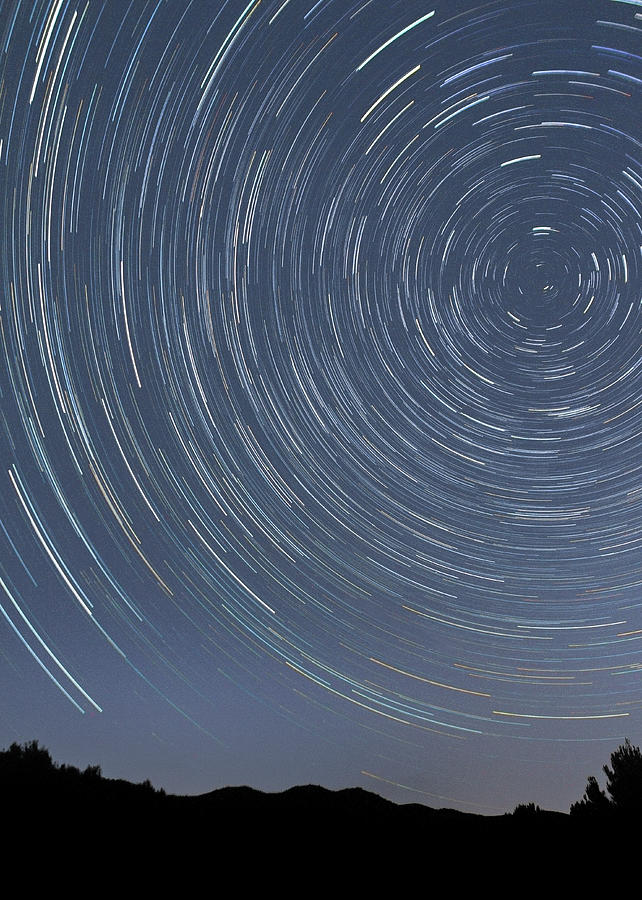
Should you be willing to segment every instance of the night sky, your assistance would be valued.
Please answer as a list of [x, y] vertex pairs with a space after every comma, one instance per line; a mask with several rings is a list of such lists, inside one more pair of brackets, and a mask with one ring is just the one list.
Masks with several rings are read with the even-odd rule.
[[59, 760], [187, 794], [235, 783], [276, 791], [297, 783], [363, 787], [395, 800], [499, 814], [523, 800], [566, 811], [624, 736], [642, 740], [642, 0], [421, 0], [33, 0], [0, 2], [0, 744], [37, 738]]

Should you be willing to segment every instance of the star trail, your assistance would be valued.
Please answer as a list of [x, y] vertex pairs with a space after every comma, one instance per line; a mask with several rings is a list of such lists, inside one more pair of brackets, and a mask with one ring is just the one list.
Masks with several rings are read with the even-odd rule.
[[[626, 734], [639, 741], [642, 697], [642, 2], [635, 0], [414, 1], [301, 0], [203, 3], [178, 0], [12, 0], [0, 3], [0, 448], [0, 671], [5, 685], [0, 729], [6, 742], [36, 737], [71, 752], [103, 755], [127, 778], [127, 754], [152, 778], [177, 790], [210, 789], [230, 778], [270, 789], [301, 781], [368, 787], [396, 799], [501, 811], [531, 793], [560, 809], [581, 794], [586, 771]], [[186, 780], [168, 773], [188, 758]]]

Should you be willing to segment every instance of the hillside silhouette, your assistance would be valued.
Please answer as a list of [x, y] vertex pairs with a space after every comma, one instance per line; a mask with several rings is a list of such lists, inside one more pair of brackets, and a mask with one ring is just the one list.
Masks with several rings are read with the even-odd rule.
[[[434, 879], [458, 893], [470, 887], [539, 883], [546, 890], [563, 875], [575, 891], [579, 881], [593, 888], [592, 863], [600, 859], [620, 860], [625, 869], [637, 857], [631, 845], [637, 833], [630, 815], [620, 816], [614, 803], [607, 803], [603, 816], [593, 804], [575, 804], [571, 814], [542, 810], [533, 803], [520, 803], [512, 813], [489, 816], [432, 808], [417, 803], [397, 804], [359, 787], [333, 791], [317, 785], [295, 786], [279, 793], [266, 793], [247, 786], [225, 787], [195, 796], [168, 795], [147, 781], [139, 784], [104, 777], [96, 764], [83, 770], [54, 762], [48, 750], [33, 741], [0, 751], [0, 800], [5, 830], [3, 845], [5, 865], [24, 858], [19, 870], [32, 886], [41, 878], [41, 891], [51, 893], [52, 883], [65, 892], [70, 880], [120, 892], [124, 885], [145, 895], [200, 896], [202, 892], [234, 897], [258, 891], [270, 893], [287, 886], [298, 895], [319, 895], [380, 893], [386, 882], [394, 895], [418, 889]], [[611, 756], [607, 787], [621, 799], [620, 783], [635, 767], [639, 751], [626, 745]]]
[[361, 788], [330, 790], [317, 785], [296, 786], [279, 793], [266, 793], [247, 786], [225, 787], [195, 796], [172, 795], [155, 789], [148, 780], [140, 784], [104, 777], [96, 764], [83, 770], [53, 761], [49, 752], [34, 741], [0, 751], [0, 801], [5, 828], [2, 846], [6, 872], [13, 868], [28, 885], [27, 893], [68, 894], [70, 884], [102, 894], [242, 897], [256, 893], [281, 896], [399, 896], [445, 890], [457, 896], [486, 884], [496, 894], [498, 887], [540, 886], [543, 891], [565, 883], [576, 892], [580, 883], [593, 888], [592, 862], [601, 859], [635, 860], [631, 844], [638, 830], [620, 824], [614, 815], [573, 815], [542, 810], [532, 803], [520, 804], [513, 812], [489, 817], [414, 803], [397, 804]]
[[0, 751], [0, 788], [4, 815], [17, 833], [34, 833], [34, 822], [39, 834], [71, 834], [75, 840], [115, 838], [158, 853], [160, 848], [216, 846], [221, 854], [239, 853], [241, 847], [304, 847], [309, 855], [320, 847], [333, 847], [333, 852], [358, 853], [364, 848], [402, 846], [405, 852], [438, 852], [442, 848], [455, 846], [483, 851], [499, 846], [524, 860], [535, 844], [552, 852], [563, 846], [566, 852], [578, 841], [585, 843], [595, 820], [540, 809], [533, 804], [520, 804], [514, 812], [496, 816], [484, 816], [447, 809], [435, 809], [416, 803], [396, 804], [362, 788], [331, 790], [315, 785], [296, 786], [279, 793], [267, 793], [246, 786], [221, 788], [198, 796], [171, 795], [154, 788], [149, 781], [138, 784], [103, 777], [99, 765], [82, 769], [54, 762], [49, 752], [34, 741]]

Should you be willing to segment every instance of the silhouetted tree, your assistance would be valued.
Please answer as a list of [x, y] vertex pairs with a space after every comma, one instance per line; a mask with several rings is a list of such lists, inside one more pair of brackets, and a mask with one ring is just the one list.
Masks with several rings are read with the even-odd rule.
[[595, 777], [590, 775], [582, 800], [572, 805], [569, 812], [573, 815], [592, 815], [597, 814], [642, 812], [642, 752], [627, 739], [610, 755], [610, 766], [604, 764], [603, 771], [607, 777], [606, 794], [600, 787]]
[[525, 816], [531, 816], [536, 815], [541, 812], [540, 807], [533, 802], [521, 803], [516, 806], [513, 814], [520, 817]]
[[612, 802], [617, 809], [624, 811], [642, 811], [642, 754], [639, 747], [633, 746], [627, 738], [621, 746], [611, 754], [611, 767], [604, 765], [603, 770], [607, 777], [607, 790]]
[[19, 761], [24, 765], [32, 769], [43, 770], [54, 768], [55, 765], [48, 750], [40, 746], [38, 740], [33, 740], [22, 745], [16, 743], [12, 743], [8, 752], [11, 759], [15, 761]]
[[48, 750], [40, 746], [37, 740], [33, 740], [24, 744], [12, 743], [8, 750], [0, 750], [0, 774], [5, 778], [10, 778], [18, 774], [26, 773], [31, 777], [41, 778], [48, 776], [57, 769]]
[[576, 803], [572, 804], [570, 810], [571, 815], [582, 815], [605, 814], [611, 811], [612, 804], [604, 792], [600, 787], [595, 776], [589, 776], [586, 788], [582, 799]]

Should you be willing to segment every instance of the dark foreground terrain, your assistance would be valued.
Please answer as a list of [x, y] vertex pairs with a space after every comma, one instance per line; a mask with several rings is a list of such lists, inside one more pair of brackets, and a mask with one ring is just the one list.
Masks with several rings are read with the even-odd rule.
[[[536, 878], [558, 865], [583, 867], [594, 852], [604, 852], [604, 841], [625, 840], [628, 824], [582, 819], [526, 806], [511, 814], [489, 817], [414, 804], [398, 805], [360, 788], [333, 791], [310, 784], [271, 794], [244, 787], [228, 787], [198, 796], [174, 796], [155, 790], [149, 782], [137, 784], [102, 777], [99, 767], [78, 768], [53, 763], [48, 752], [35, 742], [0, 752], [0, 785], [3, 821], [8, 825], [10, 840], [4, 843], [5, 860], [15, 851], [28, 852], [36, 872], [42, 855], [51, 850], [62, 873], [88, 872], [91, 878], [113, 878], [115, 872], [144, 872], [147, 880], [193, 876], [215, 865], [217, 873], [229, 870], [241, 882], [280, 878], [327, 878], [336, 866], [348, 867], [374, 882], [395, 872], [417, 872], [427, 865], [433, 874], [458, 882], [475, 877], [487, 881], [511, 871], [526, 879]], [[221, 896], [237, 896], [237, 891], [225, 890]]]

